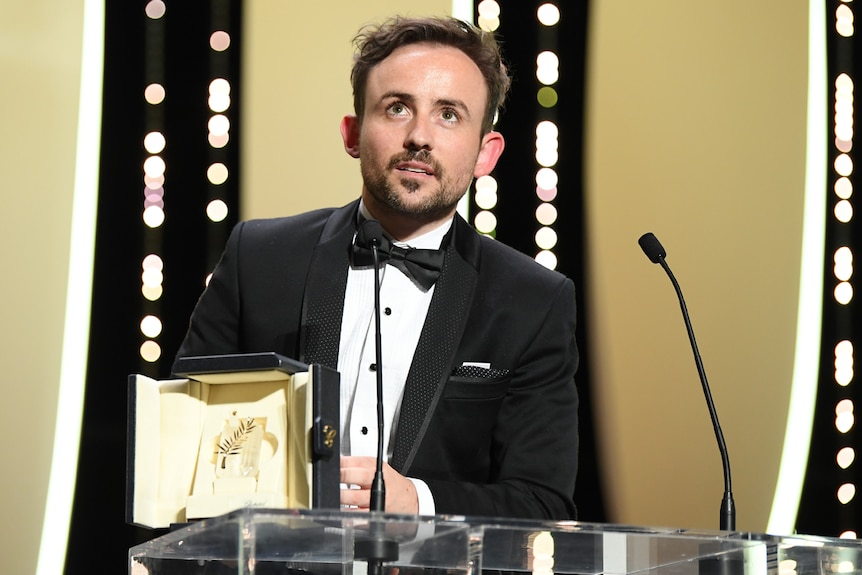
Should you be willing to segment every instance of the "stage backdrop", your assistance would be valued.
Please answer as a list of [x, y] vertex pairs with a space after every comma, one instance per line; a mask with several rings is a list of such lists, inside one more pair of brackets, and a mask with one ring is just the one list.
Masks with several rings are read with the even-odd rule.
[[[69, 270], [78, 111], [81, 69], [84, 0], [15, 2], [0, 0], [0, 72], [2, 76], [0, 136], [0, 172], [3, 176], [0, 213], [2, 277], [0, 356], [3, 372], [0, 382], [3, 410], [0, 422], [3, 450], [0, 483], [0, 573], [35, 573], [46, 501], [57, 410]], [[66, 449], [73, 453], [77, 450], [77, 436], [68, 433]], [[87, 324], [74, 326], [81, 343], [86, 343]], [[67, 481], [74, 481], [75, 469], [66, 469]], [[78, 372], [78, 384], [83, 380], [83, 372]]]

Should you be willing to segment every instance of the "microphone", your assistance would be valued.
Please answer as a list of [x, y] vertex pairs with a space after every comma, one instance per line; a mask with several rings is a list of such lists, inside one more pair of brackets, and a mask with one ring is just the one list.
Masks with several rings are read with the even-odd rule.
[[370, 507], [371, 511], [385, 511], [385, 484], [383, 474], [384, 443], [383, 384], [383, 371], [381, 339], [380, 290], [379, 258], [378, 249], [383, 239], [383, 229], [377, 220], [365, 220], [360, 224], [355, 241], [360, 246], [370, 248], [372, 252], [375, 282], [374, 301], [376, 363], [377, 415], [378, 438], [375, 475], [372, 482]]
[[[374, 301], [376, 364], [377, 417], [378, 437], [375, 472], [370, 491], [370, 511], [384, 512], [385, 508], [385, 486], [383, 472], [384, 447], [383, 372], [381, 336], [380, 289], [379, 256], [378, 249], [383, 239], [383, 229], [377, 220], [365, 220], [359, 226], [355, 240], [356, 245], [370, 249], [372, 253], [375, 280]], [[368, 560], [368, 575], [383, 575], [383, 562], [398, 560], [399, 548], [397, 541], [389, 540], [382, 536], [380, 523], [372, 520], [369, 539], [357, 539], [354, 543], [354, 558]]]
[[731, 476], [728, 452], [705, 372], [698, 349], [690, 319], [681, 289], [665, 259], [667, 254], [664, 248], [654, 234], [649, 232], [639, 238], [638, 243], [651, 262], [660, 264], [672, 282], [677, 294], [704, 394], [721, 456], [724, 475], [724, 494], [721, 505], [720, 516], [720, 530], [735, 531], [736, 513], [731, 487]]

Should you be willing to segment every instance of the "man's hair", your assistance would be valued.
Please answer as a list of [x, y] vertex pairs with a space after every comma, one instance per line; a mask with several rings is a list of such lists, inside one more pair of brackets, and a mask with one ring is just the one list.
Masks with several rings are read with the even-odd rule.
[[486, 83], [488, 100], [482, 124], [482, 134], [492, 131], [498, 110], [502, 107], [511, 82], [501, 56], [500, 48], [493, 35], [460, 20], [446, 17], [436, 18], [416, 18], [394, 17], [377, 26], [369, 26], [362, 29], [354, 39], [356, 50], [351, 77], [355, 111], [361, 122], [365, 104], [365, 91], [369, 72], [398, 48], [417, 43], [432, 43], [459, 49], [475, 63], [481, 72]]

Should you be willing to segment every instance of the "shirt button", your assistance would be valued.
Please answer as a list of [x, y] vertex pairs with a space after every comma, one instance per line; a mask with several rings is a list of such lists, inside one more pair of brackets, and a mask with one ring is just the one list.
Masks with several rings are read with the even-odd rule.
[[373, 372], [377, 371], [377, 367], [376, 363], [373, 363], [369, 365], [369, 370]]
[[384, 314], [388, 316], [392, 314], [392, 311], [390, 307], [386, 307], [384, 310]]
[[365, 426], [364, 425], [361, 429], [361, 433], [364, 435], [367, 435], [368, 433], [368, 428]]

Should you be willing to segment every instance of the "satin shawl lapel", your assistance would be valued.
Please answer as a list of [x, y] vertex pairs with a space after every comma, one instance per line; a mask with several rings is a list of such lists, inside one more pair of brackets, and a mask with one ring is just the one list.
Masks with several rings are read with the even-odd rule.
[[466, 325], [478, 277], [479, 243], [477, 234], [456, 214], [452, 240], [447, 249], [441, 274], [436, 284], [434, 293], [406, 382], [396, 433], [394, 448], [390, 464], [403, 475], [410, 467], [430, 421], [445, 384], [455, 367], [453, 362]]
[[336, 370], [338, 357], [342, 316], [349, 264], [349, 251], [354, 233], [358, 200], [335, 211], [327, 222], [312, 256], [303, 297], [301, 360], [308, 364], [320, 364]]

